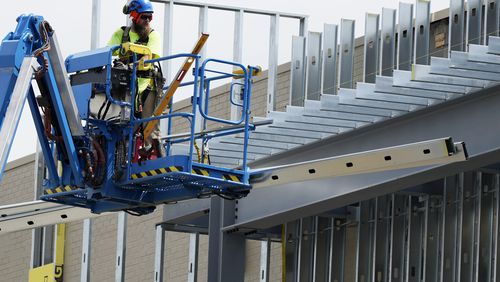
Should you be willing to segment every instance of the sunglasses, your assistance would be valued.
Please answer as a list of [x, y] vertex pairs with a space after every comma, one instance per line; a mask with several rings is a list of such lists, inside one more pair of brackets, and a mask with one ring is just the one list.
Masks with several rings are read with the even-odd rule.
[[151, 14], [142, 14], [140, 17], [141, 20], [147, 20], [152, 21], [153, 17], [153, 15]]

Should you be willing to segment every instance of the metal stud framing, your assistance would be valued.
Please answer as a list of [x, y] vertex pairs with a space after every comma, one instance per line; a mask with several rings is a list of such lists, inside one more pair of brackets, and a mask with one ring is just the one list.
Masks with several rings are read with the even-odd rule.
[[[236, 62], [241, 62], [243, 58], [242, 56], [243, 52], [243, 32], [244, 14], [244, 10], [239, 11], [235, 12], [234, 27], [234, 31], [233, 54], [233, 60]], [[239, 108], [231, 103], [230, 108], [230, 116], [231, 120], [238, 120], [241, 115]], [[236, 101], [240, 101], [240, 88], [237, 87], [235, 90], [235, 95]]]
[[318, 32], [309, 32], [308, 38], [307, 65], [307, 100], [320, 100], [321, 92], [321, 54], [321, 40], [322, 34]]
[[464, 51], [465, 40], [464, 39], [464, 25], [465, 21], [464, 20], [465, 16], [464, 9], [464, 0], [450, 0], [449, 17], [449, 30], [448, 41], [449, 43], [448, 48], [449, 52], [454, 51]]
[[199, 242], [199, 233], [193, 233], [195, 234], [190, 234], [189, 245], [189, 252], [188, 273], [188, 282], [196, 282], [198, 278], [198, 264]]
[[484, 39], [485, 39], [484, 44], [488, 44], [488, 37], [491, 36], [498, 36], [499, 34], [499, 25], [500, 17], [498, 4], [498, 0], [487, 0], [485, 4], [486, 21], [486, 25]]
[[279, 32], [279, 23], [280, 15], [276, 14], [270, 17], [270, 28], [269, 51], [269, 69], [268, 74], [267, 97], [267, 112], [274, 111], [276, 104], [275, 96], [277, 89], [277, 82], [278, 60], [278, 54]]
[[375, 82], [376, 75], [379, 73], [377, 69], [378, 64], [379, 52], [379, 41], [380, 37], [379, 24], [379, 20], [380, 16], [377, 14], [371, 14], [367, 13], [365, 17], [365, 26], [364, 49], [364, 67], [363, 72], [364, 82], [373, 83]]
[[160, 224], [156, 226], [155, 231], [156, 236], [155, 237], [155, 253], [154, 276], [154, 282], [157, 282], [164, 281], [163, 277], [164, 277], [163, 273], [164, 259], [165, 236], [165, 231], [163, 225]]
[[410, 70], [412, 62], [413, 34], [413, 4], [405, 3], [400, 2], [399, 6], [398, 33], [397, 61], [398, 69], [403, 70]]
[[305, 48], [306, 38], [302, 36], [292, 36], [292, 46], [291, 69], [290, 85], [291, 91], [290, 100], [289, 104], [293, 106], [303, 106], [305, 98]]
[[482, 9], [482, 0], [471, 0], [467, 2], [467, 44], [481, 44], [481, 31]]
[[327, 94], [336, 94], [337, 88], [337, 49], [338, 26], [331, 24], [324, 24], [323, 41], [323, 88], [322, 93]]
[[126, 245], [127, 223], [127, 214], [124, 212], [119, 212], [117, 216], [118, 216], [117, 234], [117, 240], [115, 264], [115, 281], [120, 282], [125, 280], [125, 269], [126, 249]]
[[395, 40], [396, 18], [396, 10], [392, 9], [382, 8], [382, 23], [381, 30], [382, 28], [381, 39], [381, 58], [380, 71], [381, 75], [387, 76], [391, 76], [394, 68], [395, 62]]
[[353, 88], [354, 85], [353, 80], [353, 74], [354, 52], [354, 35], [355, 21], [352, 20], [342, 19], [341, 23], [340, 44], [340, 61], [339, 74], [340, 72], [339, 87], [342, 88]]
[[415, 64], [422, 64], [426, 65], [429, 64], [429, 50], [430, 22], [430, 1], [426, 0], [417, 0], [416, 7], [415, 33], [415, 46], [414, 53], [415, 51], [414, 59]]
[[269, 239], [261, 242], [260, 263], [260, 273], [259, 282], [268, 282], [269, 280], [270, 261], [271, 247], [271, 242]]

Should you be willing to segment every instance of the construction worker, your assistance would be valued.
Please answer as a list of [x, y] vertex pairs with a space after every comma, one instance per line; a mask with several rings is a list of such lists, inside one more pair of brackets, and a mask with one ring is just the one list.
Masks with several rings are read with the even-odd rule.
[[[108, 46], [119, 45], [128, 42], [145, 45], [151, 50], [154, 59], [160, 57], [161, 47], [160, 34], [152, 29], [150, 24], [153, 19], [153, 4], [148, 0], [129, 0], [123, 8], [123, 13], [130, 16], [131, 22], [131, 26], [123, 26], [116, 30], [108, 42]], [[151, 71], [137, 71], [137, 88], [134, 113], [136, 117], [143, 118], [152, 117], [156, 104], [161, 97], [164, 80], [161, 74], [161, 69], [158, 64], [155, 69]], [[157, 157], [164, 156], [164, 148], [160, 144], [159, 139], [160, 135], [159, 122], [149, 138], [145, 139], [141, 154], [153, 154]], [[114, 55], [119, 55], [119, 60], [114, 64], [123, 64], [126, 68], [132, 61], [132, 55], [120, 49], [115, 51]]]

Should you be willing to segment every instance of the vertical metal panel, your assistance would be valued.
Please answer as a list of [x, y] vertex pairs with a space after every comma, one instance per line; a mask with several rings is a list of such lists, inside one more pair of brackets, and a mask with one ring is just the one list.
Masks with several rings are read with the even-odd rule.
[[260, 276], [259, 281], [262, 282], [268, 282], [269, 280], [270, 260], [271, 246], [271, 242], [268, 238], [268, 240], [264, 241], [261, 242], [260, 264]]
[[332, 219], [323, 217], [317, 217], [316, 230], [315, 259], [315, 267], [313, 273], [313, 281], [328, 281], [328, 274], [330, 258], [331, 246], [332, 223]]
[[454, 51], [464, 51], [464, 25], [465, 21], [464, 19], [465, 15], [464, 10], [464, 0], [450, 0], [449, 19], [449, 36], [448, 41], [449, 43], [448, 48], [449, 52]]
[[392, 76], [393, 71], [395, 63], [395, 42], [396, 10], [392, 9], [382, 8], [382, 27], [381, 25], [382, 32], [381, 37], [382, 41], [381, 48], [382, 49], [381, 54], [381, 68], [380, 73], [384, 76]]
[[441, 208], [442, 204], [441, 201], [443, 200], [439, 197], [435, 197], [433, 196], [428, 199], [426, 220], [427, 228], [426, 226], [425, 241], [426, 249], [425, 258], [425, 274], [424, 281], [435, 282], [439, 281], [439, 268], [440, 262], [439, 258], [440, 250], [440, 240], [439, 240], [441, 231], [440, 227], [442, 212]]
[[397, 49], [398, 59], [398, 69], [403, 70], [411, 70], [412, 59], [413, 35], [413, 4], [399, 2], [398, 37], [398, 45]]
[[416, 7], [415, 33], [415, 47], [414, 51], [415, 53], [414, 62], [417, 64], [429, 65], [429, 47], [430, 25], [430, 2], [427, 0], [417, 0]]
[[443, 193], [444, 197], [443, 206], [443, 221], [442, 219], [443, 233], [441, 247], [442, 251], [441, 272], [442, 281], [456, 281], [456, 260], [458, 252], [458, 236], [457, 232], [458, 222], [458, 208], [459, 210], [458, 201], [459, 197], [458, 176], [454, 176], [446, 177], [444, 181], [444, 189]]
[[119, 212], [117, 216], [118, 217], [117, 232], [117, 239], [115, 265], [115, 281], [120, 282], [125, 281], [125, 270], [126, 248], [126, 244], [127, 222], [127, 214], [124, 212]]
[[487, 20], [486, 24], [485, 33], [486, 33], [484, 37], [485, 39], [485, 45], [489, 44], [488, 43], [488, 37], [491, 36], [498, 36], [499, 34], [499, 23], [500, 19], [498, 7], [498, 0], [487, 0], [485, 4], [486, 6], [486, 16]]
[[479, 229], [480, 229], [479, 240], [479, 253], [478, 276], [478, 281], [493, 281], [493, 270], [492, 263], [494, 262], [493, 258], [494, 222], [494, 204], [495, 182], [495, 175], [483, 173], [481, 179], [482, 185], [479, 186], [479, 192], [481, 195], [481, 203]]
[[80, 281], [83, 282], [89, 282], [90, 280], [90, 264], [89, 262], [91, 258], [91, 240], [90, 242], [92, 231], [92, 221], [89, 219], [85, 219], [83, 223], [83, 232], [82, 243], [81, 270]]
[[346, 236], [346, 219], [332, 219], [331, 227], [332, 227], [330, 249], [331, 253], [330, 258], [331, 263], [330, 270], [330, 280], [325, 281], [337, 282], [344, 281], [344, 264], [345, 258]]
[[418, 197], [414, 196], [410, 196], [409, 200], [410, 202], [410, 211], [409, 222], [408, 237], [407, 242], [408, 246], [406, 276], [406, 281], [411, 282], [417, 282], [421, 281], [422, 265], [422, 226], [424, 222], [422, 212], [420, 211], [421, 207]]
[[278, 61], [279, 35], [279, 23], [280, 17], [279, 13], [274, 15], [270, 16], [270, 28], [269, 51], [269, 69], [268, 74], [267, 97], [267, 112], [274, 111], [276, 104], [276, 100], [275, 98], [277, 90], [277, 83]]
[[387, 281], [388, 279], [389, 259], [388, 259], [390, 231], [390, 209], [391, 201], [390, 195], [386, 196], [382, 196], [377, 198], [377, 202], [376, 225], [376, 238], [374, 250], [375, 268], [375, 281]]
[[199, 233], [192, 233], [194, 234], [190, 234], [189, 245], [189, 251], [188, 272], [188, 282], [197, 282], [198, 264], [199, 242]]
[[91, 49], [93, 50], [98, 48], [100, 44], [99, 45], [100, 38], [101, 16], [101, 0], [92, 0], [92, 10], [91, 31]]
[[321, 33], [317, 32], [308, 32], [308, 43], [307, 60], [307, 99], [312, 100], [320, 100], [321, 92]]
[[[233, 55], [233, 60], [236, 62], [242, 62], [243, 42], [243, 36], [244, 10], [239, 10], [241, 11], [235, 12], [234, 29]], [[230, 103], [230, 116], [231, 120], [238, 120], [241, 115], [240, 108]], [[235, 87], [235, 97], [239, 102], [241, 92], [239, 87]]]
[[354, 39], [355, 21], [353, 20], [342, 19], [341, 23], [340, 46], [340, 61], [339, 74], [340, 72], [339, 87], [342, 88], [353, 88], [354, 85], [353, 80], [354, 49]]
[[481, 44], [481, 36], [482, 2], [481, 0], [469, 0], [467, 3], [467, 44]]
[[283, 238], [282, 238], [285, 249], [285, 260], [283, 272], [283, 281], [292, 282], [297, 282], [299, 281], [297, 276], [299, 267], [299, 257], [300, 235], [300, 221], [293, 221], [295, 222], [290, 222], [285, 225]]
[[[163, 35], [163, 50], [162, 50], [164, 57], [172, 54], [173, 23], [173, 19], [174, 5], [173, 1], [169, 1], [164, 4], [164, 18], [163, 27], [164, 31], [162, 37]], [[161, 62], [162, 66], [162, 71], [167, 83], [170, 83], [171, 79], [171, 60], [165, 60]], [[160, 130], [165, 134], [167, 133], [168, 125], [168, 119], [160, 119]]]
[[308, 31], [308, 17], [303, 17], [305, 18], [301, 18], [299, 24], [299, 36], [305, 37]]
[[299, 36], [292, 36], [292, 55], [291, 60], [290, 95], [290, 105], [295, 106], [304, 106], [305, 94], [305, 46], [306, 38]]
[[358, 234], [357, 259], [357, 264], [356, 281], [363, 282], [373, 281], [373, 254], [375, 235], [375, 226], [376, 200], [370, 200], [359, 203], [360, 207], [359, 217]]
[[308, 218], [301, 219], [301, 232], [299, 254], [300, 252], [299, 261], [299, 281], [313, 281], [314, 264], [315, 260], [314, 252], [314, 248], [316, 236], [316, 226], [315, 217], [310, 217]]
[[377, 71], [379, 52], [379, 40], [380, 36], [379, 27], [379, 15], [367, 13], [365, 17], [365, 26], [364, 49], [364, 67], [363, 72], [364, 82], [374, 83], [378, 70]]
[[322, 93], [327, 94], [336, 94], [337, 90], [337, 48], [338, 26], [331, 24], [324, 24], [323, 41], [323, 88]]
[[164, 257], [165, 243], [165, 231], [163, 225], [162, 226], [161, 224], [156, 226], [155, 231], [155, 257], [154, 266], [155, 270], [154, 275], [154, 282], [159, 282], [164, 281], [163, 276]]
[[474, 227], [476, 199], [474, 184], [474, 173], [468, 172], [464, 176], [463, 196], [462, 218], [462, 231], [461, 254], [460, 281], [473, 281], [474, 253]]
[[402, 282], [404, 278], [404, 269], [405, 261], [404, 257], [405, 253], [405, 238], [406, 226], [408, 222], [407, 217], [409, 215], [408, 210], [408, 198], [407, 196], [392, 194], [392, 207], [391, 222], [390, 245], [390, 250], [391, 254], [390, 258], [389, 277], [388, 281], [395, 282]]

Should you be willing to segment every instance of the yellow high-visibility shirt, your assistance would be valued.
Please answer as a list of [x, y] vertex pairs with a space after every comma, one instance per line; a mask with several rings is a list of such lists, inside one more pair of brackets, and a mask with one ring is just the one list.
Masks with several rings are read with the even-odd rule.
[[[157, 58], [160, 57], [161, 49], [161, 43], [160, 34], [154, 30], [149, 34], [148, 44], [146, 46], [150, 48], [150, 49], [153, 54], [153, 58]], [[115, 31], [110, 39], [107, 44], [107, 46], [121, 45], [122, 41], [122, 37], [124, 32], [121, 27]], [[142, 78], [138, 78], [138, 93], [142, 93], [146, 89], [148, 85], [154, 86], [152, 79]], [[130, 42], [135, 43], [139, 40], [139, 35], [131, 30], [130, 30], [129, 34]], [[114, 57], [119, 55], [119, 49], [113, 53]]]

